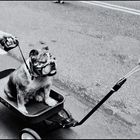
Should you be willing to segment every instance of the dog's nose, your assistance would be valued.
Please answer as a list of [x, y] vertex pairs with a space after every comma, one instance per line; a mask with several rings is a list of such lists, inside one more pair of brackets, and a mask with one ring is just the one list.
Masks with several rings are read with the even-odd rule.
[[56, 69], [55, 64], [55, 62], [51, 62], [50, 64], [52, 69]]
[[53, 65], [51, 66], [55, 65], [55, 62], [51, 62], [50, 65]]

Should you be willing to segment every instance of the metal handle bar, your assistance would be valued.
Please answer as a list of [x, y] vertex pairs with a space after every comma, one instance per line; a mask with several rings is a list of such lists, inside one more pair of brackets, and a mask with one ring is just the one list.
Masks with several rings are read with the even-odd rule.
[[82, 125], [95, 111], [109, 98], [112, 94], [120, 89], [122, 85], [126, 82], [127, 78], [136, 72], [140, 71], [140, 64], [139, 64], [135, 67], [122, 78], [112, 87], [110, 91], [97, 105], [83, 118], [80, 122], [77, 122], [72, 126], [76, 127], [74, 126]]

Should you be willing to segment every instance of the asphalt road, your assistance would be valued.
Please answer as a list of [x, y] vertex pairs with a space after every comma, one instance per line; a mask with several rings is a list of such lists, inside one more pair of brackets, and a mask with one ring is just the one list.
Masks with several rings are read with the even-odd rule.
[[[52, 131], [50, 126], [42, 127], [42, 125], [37, 125], [41, 131], [37, 132], [39, 133], [43, 133], [46, 135], [45, 136], [41, 138], [52, 139], [105, 139], [126, 138], [139, 138], [140, 135], [139, 135], [135, 133], [131, 130], [132, 126], [130, 124], [126, 124], [126, 122], [118, 120], [112, 113], [108, 114], [104, 113], [100, 109], [94, 113], [85, 123], [80, 126], [74, 127], [69, 128], [71, 129], [57, 129]], [[27, 128], [31, 128], [29, 124], [28, 123], [30, 122], [25, 122], [20, 118], [18, 116], [15, 112], [9, 109], [5, 106], [2, 104], [0, 104], [0, 139], [19, 139], [19, 134], [22, 129]], [[72, 93], [67, 90], [61, 90], [58, 88], [54, 86], [53, 89], [55, 90], [59, 93], [64, 95], [66, 99], [65, 98], [64, 107], [65, 109], [70, 111], [72, 115], [75, 120], [80, 121], [91, 109], [92, 108], [82, 103], [72, 95]], [[5, 55], [0, 55], [1, 64], [0, 65], [0, 72], [6, 69], [12, 68], [16, 68], [15, 69], [21, 65], [21, 63], [12, 57], [7, 54]], [[3, 91], [2, 93], [5, 83], [3, 82], [0, 83], [4, 85], [1, 85], [0, 90], [1, 91], [0, 95], [2, 98]], [[36, 127], [36, 124], [33, 125]]]
[[[40, 48], [41, 46], [48, 45], [53, 53], [55, 54], [58, 62], [58, 73], [55, 79], [55, 85], [62, 90], [70, 89], [74, 93], [70, 93], [81, 101], [89, 105], [85, 100], [89, 101], [93, 105], [99, 101], [110, 89], [114, 85], [117, 80], [133, 68], [137, 63], [139, 57], [140, 49], [139, 45], [140, 43], [140, 19], [139, 15], [132, 14], [124, 12], [78, 2], [70, 1], [67, 2], [63, 5], [56, 4], [47, 1], [33, 2], [28, 1], [20, 2], [15, 1], [13, 2], [0, 2], [0, 12], [5, 14], [0, 15], [1, 23], [0, 21], [1, 30], [14, 34], [18, 37], [25, 57], [27, 58], [29, 51], [33, 48]], [[140, 133], [139, 132], [140, 128], [139, 117], [140, 100], [139, 91], [139, 73], [137, 73], [128, 80], [121, 90], [114, 95], [106, 102], [102, 108], [103, 112], [105, 112], [107, 116], [112, 112], [110, 117], [102, 124], [106, 124], [104, 128], [108, 128], [100, 133], [101, 127], [95, 127], [94, 130], [97, 128], [95, 136], [90, 126], [87, 132], [90, 132], [90, 139], [92, 136], [96, 138], [103, 137], [116, 138], [125, 137], [130, 138], [139, 137]], [[138, 1], [137, 3], [132, 2], [126, 3], [117, 2], [118, 5], [139, 9], [140, 5]], [[15, 56], [19, 58], [20, 56], [18, 49], [16, 49], [11, 53]], [[84, 134], [85, 129], [82, 129], [81, 134]], [[77, 133], [76, 131], [76, 137], [81, 137]], [[101, 125], [102, 121], [101, 117], [99, 121]]]

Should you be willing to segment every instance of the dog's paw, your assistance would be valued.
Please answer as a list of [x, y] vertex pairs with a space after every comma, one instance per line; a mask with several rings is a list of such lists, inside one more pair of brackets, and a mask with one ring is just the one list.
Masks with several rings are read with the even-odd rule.
[[39, 95], [38, 94], [35, 98], [36, 101], [38, 102], [42, 102], [43, 101], [43, 97]]
[[7, 87], [5, 87], [4, 90], [4, 92], [8, 98], [12, 100], [16, 100], [16, 98], [14, 98], [11, 94], [10, 89], [9, 91]]
[[26, 114], [28, 114], [28, 112], [25, 107], [18, 107], [18, 110], [23, 113]]
[[48, 97], [45, 101], [45, 103], [50, 106], [55, 106], [57, 103], [57, 101], [49, 97], [49, 99]]

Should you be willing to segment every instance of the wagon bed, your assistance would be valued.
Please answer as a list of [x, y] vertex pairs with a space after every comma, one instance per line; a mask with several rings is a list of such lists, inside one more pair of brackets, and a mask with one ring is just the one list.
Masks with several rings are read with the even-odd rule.
[[27, 121], [31, 123], [35, 123], [40, 122], [40, 121], [48, 118], [52, 116], [57, 113], [63, 109], [64, 102], [64, 98], [60, 93], [59, 95], [56, 91], [52, 90], [51, 89], [50, 96], [54, 99], [58, 101], [58, 102], [55, 106], [51, 107], [47, 105], [44, 103], [34, 102], [30, 102], [30, 103], [26, 105], [26, 108], [28, 112], [28, 114], [23, 113], [18, 110], [16, 101], [10, 100], [6, 95], [4, 92], [4, 87], [6, 84], [8, 80], [9, 75], [4, 78], [0, 79], [0, 86], [1, 84], [0, 93], [0, 102], [4, 104], [7, 107], [13, 111], [21, 118], [25, 121]]

